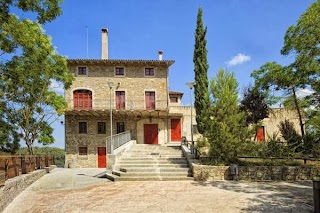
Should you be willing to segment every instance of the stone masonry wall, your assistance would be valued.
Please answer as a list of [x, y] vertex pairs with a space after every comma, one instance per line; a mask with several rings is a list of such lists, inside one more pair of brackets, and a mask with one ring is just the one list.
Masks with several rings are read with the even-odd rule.
[[[145, 91], [155, 91], [156, 101], [156, 109], [167, 109], [168, 104], [167, 81], [167, 77], [168, 67], [154, 67], [155, 71], [155, 76], [149, 77], [144, 75], [144, 67], [153, 67], [149, 65], [139, 65], [141, 64], [126, 66], [121, 64], [117, 65], [101, 65], [83, 64], [80, 66], [86, 66], [88, 69], [88, 76], [76, 76], [77, 65], [68, 65], [69, 71], [75, 75], [75, 79], [70, 89], [66, 90], [65, 97], [71, 110], [73, 106], [73, 91], [79, 89], [87, 89], [92, 91], [93, 99], [93, 109], [109, 109], [110, 90], [107, 84], [108, 81], [112, 81], [115, 85], [116, 88], [112, 92], [111, 100], [115, 100], [115, 91], [125, 91], [126, 105], [126, 109], [145, 109]], [[125, 76], [115, 76], [114, 73], [115, 67], [125, 67]], [[114, 101], [112, 101], [113, 107], [115, 107]]]
[[[275, 181], [292, 181], [311, 180], [315, 177], [318, 177], [320, 174], [320, 167], [308, 166], [238, 166], [238, 175], [236, 178], [237, 180], [258, 181], [272, 180]], [[205, 181], [226, 180], [233, 180], [234, 178], [230, 173], [230, 166], [211, 166], [199, 165], [193, 164], [193, 176], [195, 180]]]
[[[74, 168], [93, 168], [98, 167], [98, 147], [106, 147], [106, 137], [110, 135], [110, 122], [108, 117], [78, 116], [73, 116], [69, 115], [65, 117], [65, 126], [66, 130], [65, 134], [66, 140], [65, 150], [66, 152], [65, 167]], [[132, 135], [132, 139], [136, 139], [137, 143], [144, 144], [144, 124], [158, 124], [158, 144], [165, 144], [167, 141], [167, 119], [151, 118], [153, 119], [143, 119], [123, 118], [114, 118], [113, 123], [113, 134], [116, 134], [116, 122], [125, 122], [125, 131], [131, 131]], [[101, 121], [106, 122], [106, 134], [97, 134], [97, 123]], [[87, 122], [88, 127], [87, 134], [79, 134], [79, 122], [81, 121]], [[79, 147], [87, 147], [88, 155], [79, 155]]]
[[34, 182], [46, 174], [46, 170], [44, 169], [40, 169], [42, 170], [37, 170], [30, 173], [15, 177], [6, 181], [4, 186], [0, 187], [0, 212], [2, 212], [9, 203], [25, 189]]

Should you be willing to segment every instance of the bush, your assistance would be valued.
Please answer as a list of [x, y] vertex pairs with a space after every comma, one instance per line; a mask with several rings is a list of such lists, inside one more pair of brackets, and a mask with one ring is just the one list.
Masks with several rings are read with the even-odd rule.
[[266, 142], [266, 144], [261, 150], [260, 156], [265, 157], [288, 157], [292, 156], [292, 152], [290, 150], [285, 144], [281, 142], [277, 135], [278, 134], [273, 134]]

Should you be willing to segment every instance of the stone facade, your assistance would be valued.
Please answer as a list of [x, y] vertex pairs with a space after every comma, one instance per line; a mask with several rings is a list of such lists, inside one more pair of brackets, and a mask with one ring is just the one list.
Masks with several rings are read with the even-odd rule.
[[262, 124], [264, 126], [265, 130], [265, 137], [267, 140], [270, 136], [271, 138], [273, 134], [277, 134], [280, 138], [280, 132], [278, 126], [280, 123], [280, 122], [285, 120], [286, 119], [293, 123], [295, 128], [299, 134], [300, 132], [301, 134], [300, 130], [299, 119], [296, 111], [294, 110], [290, 110], [282, 108], [275, 108], [271, 109], [269, 114], [269, 118], [267, 118], [263, 119]]
[[[118, 133], [117, 123], [123, 123], [123, 130], [131, 132], [132, 139], [137, 141], [137, 143], [145, 143], [145, 137], [144, 126], [147, 124], [157, 124], [157, 138], [158, 144], [165, 144], [170, 142], [170, 118], [180, 118], [181, 114], [169, 115], [169, 104], [168, 77], [169, 67], [174, 61], [134, 60], [68, 60], [68, 65], [69, 71], [74, 75], [75, 80], [70, 88], [65, 91], [65, 97], [68, 103], [68, 110], [65, 115], [66, 167], [98, 167], [98, 147], [106, 147], [106, 137], [110, 135], [110, 98], [113, 118], [112, 123], [113, 135]], [[92, 104], [88, 107], [80, 108], [74, 104], [74, 91], [78, 90], [89, 90], [92, 94]], [[155, 92], [155, 108], [150, 110], [146, 108], [146, 101], [145, 92]], [[120, 109], [116, 107], [116, 91], [125, 91], [125, 108]], [[98, 122], [105, 122], [105, 132], [102, 134], [98, 134]], [[79, 122], [86, 122], [86, 133], [81, 134], [79, 128]], [[124, 67], [124, 76], [118, 76], [114, 72], [117, 67]], [[154, 76], [145, 76], [145, 68], [153, 68], [154, 72]], [[78, 67], [86, 67], [86, 75], [77, 75]], [[79, 150], [80, 147], [86, 147], [87, 151], [86, 155], [80, 155]], [[114, 83], [115, 87], [110, 91], [108, 84], [110, 81]]]
[[[69, 105], [69, 109], [73, 109], [73, 91], [80, 89], [87, 89], [91, 91], [93, 99], [92, 104], [92, 109], [108, 109], [110, 104], [110, 90], [107, 83], [109, 80], [115, 84], [115, 89], [111, 92], [111, 97], [113, 108], [115, 108], [115, 91], [125, 91], [126, 105], [126, 109], [132, 110], [139, 109], [145, 109], [145, 91], [154, 91], [156, 96], [156, 110], [166, 110], [168, 107], [168, 97], [167, 84], [168, 68], [169, 66], [167, 62], [162, 62], [154, 63], [146, 61], [145, 63], [140, 62], [120, 61], [117, 63], [111, 60], [103, 61], [69, 60], [68, 70], [75, 76], [75, 80], [72, 85], [71, 88], [65, 91], [65, 97]], [[151, 77], [144, 75], [144, 68], [148, 68], [150, 67], [154, 68], [155, 75]], [[79, 66], [87, 68], [87, 75], [83, 76], [77, 76], [77, 69]], [[124, 67], [124, 76], [115, 76], [115, 67]]]

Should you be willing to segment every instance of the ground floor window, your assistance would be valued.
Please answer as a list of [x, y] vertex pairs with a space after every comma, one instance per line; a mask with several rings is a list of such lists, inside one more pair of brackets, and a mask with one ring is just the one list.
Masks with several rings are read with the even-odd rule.
[[106, 134], [106, 122], [98, 122], [98, 134]]
[[79, 147], [79, 155], [87, 155], [88, 154], [87, 149], [87, 147]]
[[121, 133], [125, 131], [125, 127], [124, 122], [117, 122], [117, 134]]

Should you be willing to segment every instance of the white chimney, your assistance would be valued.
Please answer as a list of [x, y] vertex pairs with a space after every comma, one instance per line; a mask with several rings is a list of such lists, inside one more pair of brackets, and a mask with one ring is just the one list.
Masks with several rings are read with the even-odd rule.
[[163, 51], [159, 50], [158, 53], [158, 60], [161, 61], [162, 61]]
[[102, 44], [101, 49], [101, 58], [104, 59], [108, 59], [108, 29], [104, 28], [102, 30], [102, 38], [101, 42], [102, 40], [101, 46]]

